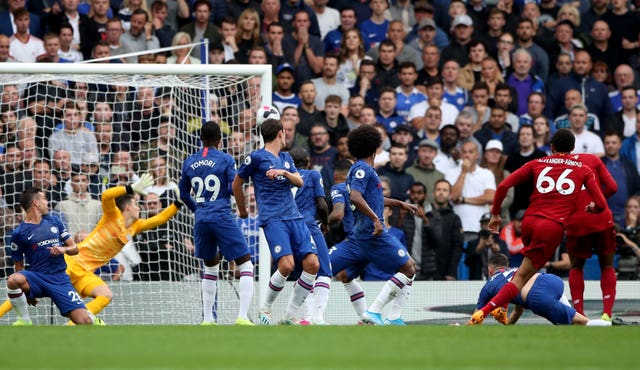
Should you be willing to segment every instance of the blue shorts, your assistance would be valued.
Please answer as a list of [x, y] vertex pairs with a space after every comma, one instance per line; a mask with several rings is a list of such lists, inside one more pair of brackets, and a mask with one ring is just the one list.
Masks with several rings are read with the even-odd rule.
[[564, 283], [558, 276], [551, 274], [540, 274], [537, 278], [527, 295], [526, 304], [531, 310], [534, 313], [545, 318], [556, 325], [570, 325], [576, 313], [575, 309], [560, 302], [560, 298], [564, 295]]
[[277, 262], [282, 257], [288, 255], [293, 255], [295, 261], [302, 261], [309, 253], [317, 254], [317, 249], [309, 231], [303, 219], [295, 219], [293, 220], [284, 220], [271, 222], [262, 226], [268, 243], [272, 258]]
[[330, 262], [328, 247], [325, 239], [323, 234], [318, 225], [315, 224], [311, 225], [307, 224], [307, 226], [315, 243], [316, 246], [319, 264], [319, 268], [317, 276], [321, 276], [332, 277], [331, 260]]
[[381, 273], [393, 276], [410, 258], [406, 248], [402, 245], [398, 239], [392, 236], [386, 229], [379, 237], [373, 237], [366, 239], [348, 239], [336, 245], [336, 249], [331, 253], [331, 261], [334, 271], [338, 272], [346, 269], [347, 277], [351, 279], [360, 274], [368, 263], [373, 263]]
[[229, 261], [237, 259], [250, 253], [244, 236], [236, 220], [230, 216], [218, 218], [215, 223], [198, 223], [194, 225], [195, 247], [195, 257], [207, 260], [211, 260], [215, 258], [219, 249], [223, 256]]
[[30, 286], [28, 297], [33, 298], [50, 297], [59, 310], [61, 315], [66, 316], [72, 311], [76, 309], [84, 309], [86, 308], [80, 296], [74, 288], [68, 275], [64, 272], [53, 274], [46, 274], [25, 270], [17, 272], [25, 276]]
[[360, 246], [352, 239], [345, 239], [331, 248], [329, 254], [331, 262], [332, 271], [336, 274], [344, 270], [345, 270], [348, 280], [352, 280], [360, 276], [365, 267], [367, 266], [368, 262], [365, 255], [360, 250]]

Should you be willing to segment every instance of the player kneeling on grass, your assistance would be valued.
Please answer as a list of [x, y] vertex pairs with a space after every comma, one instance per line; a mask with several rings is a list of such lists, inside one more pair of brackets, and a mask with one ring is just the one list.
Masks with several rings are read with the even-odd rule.
[[[247, 313], [253, 294], [253, 266], [250, 253], [245, 239], [232, 211], [230, 200], [232, 183], [236, 175], [235, 162], [231, 156], [216, 149], [221, 139], [221, 130], [217, 123], [209, 121], [202, 126], [200, 136], [204, 147], [184, 161], [179, 187], [183, 203], [195, 214], [194, 232], [195, 236], [195, 256], [203, 259], [205, 265], [202, 283], [203, 313], [204, 319], [201, 325], [215, 325], [213, 314], [213, 307], [215, 303], [220, 262], [218, 246], [225, 259], [235, 261], [240, 274], [239, 289], [239, 310], [236, 325], [254, 325], [248, 318]], [[195, 200], [190, 194], [193, 189]]]
[[[64, 257], [67, 267], [66, 272], [69, 276], [74, 287], [82, 297], [90, 296], [94, 299], [87, 304], [87, 308], [94, 316], [102, 311], [111, 301], [113, 293], [104, 281], [93, 272], [97, 269], [110, 262], [122, 249], [127, 242], [142, 232], [156, 227], [165, 223], [178, 212], [181, 203], [177, 200], [159, 214], [148, 219], [140, 219], [140, 208], [137, 204], [134, 194], [147, 195], [145, 189], [154, 184], [150, 174], [143, 174], [139, 180], [128, 186], [117, 186], [104, 191], [102, 195], [102, 206], [103, 214], [97, 225], [85, 239], [78, 244], [78, 252], [73, 256], [68, 254]], [[11, 302], [4, 302], [0, 308], [0, 317], [11, 309]]]
[[[617, 318], [612, 321], [598, 319], [592, 320], [577, 312], [569, 303], [564, 294], [564, 282], [557, 276], [552, 274], [536, 273], [527, 281], [517, 296], [511, 301], [516, 307], [508, 318], [506, 308], [500, 307], [491, 312], [495, 319], [503, 324], [513, 325], [518, 321], [525, 309], [529, 309], [534, 313], [545, 318], [555, 325], [568, 325], [605, 326], [629, 324]], [[485, 284], [480, 292], [477, 304], [477, 309], [482, 308], [506, 284], [514, 277], [517, 268], [508, 268], [508, 259], [504, 254], [496, 253], [490, 259], [488, 263], [488, 269], [491, 277]]]
[[[78, 249], [66, 227], [57, 216], [49, 215], [48, 202], [43, 192], [36, 188], [28, 188], [21, 194], [20, 205], [26, 213], [25, 219], [13, 232], [11, 236], [11, 253], [16, 272], [10, 275], [7, 281], [7, 288], [8, 296], [19, 318], [13, 325], [32, 325], [27, 306], [27, 302], [34, 305], [37, 303], [36, 299], [42, 297], [50, 297], [62, 315], [69, 318], [76, 324], [90, 325], [94, 323], [94, 319], [85, 306], [81, 298], [72, 285], [68, 276], [65, 272], [66, 266], [63, 255], [78, 255]], [[29, 261], [29, 270], [24, 270], [24, 257]]]

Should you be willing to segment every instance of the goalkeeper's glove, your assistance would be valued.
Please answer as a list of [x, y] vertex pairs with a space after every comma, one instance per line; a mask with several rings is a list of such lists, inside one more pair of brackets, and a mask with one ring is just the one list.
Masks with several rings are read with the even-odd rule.
[[179, 208], [184, 204], [180, 196], [181, 196], [179, 188], [176, 184], [172, 183], [171, 186], [171, 188], [174, 194], [175, 199], [174, 200], [173, 204], [177, 207]]
[[141, 176], [139, 180], [130, 185], [131, 190], [145, 197], [148, 193], [145, 189], [153, 185], [154, 181], [153, 177], [150, 174], [146, 173]]

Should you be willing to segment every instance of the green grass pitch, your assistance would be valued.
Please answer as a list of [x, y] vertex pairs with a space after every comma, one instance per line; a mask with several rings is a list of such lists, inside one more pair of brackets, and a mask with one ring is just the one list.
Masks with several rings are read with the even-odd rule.
[[0, 327], [1, 369], [236, 369], [507, 369], [639, 369], [638, 344], [640, 340], [640, 327], [583, 327], [525, 326], [503, 327], [493, 325], [480, 327], [428, 326], [384, 327], [354, 326], [301, 327], [277, 326], [273, 327], [127, 326], [85, 327]]

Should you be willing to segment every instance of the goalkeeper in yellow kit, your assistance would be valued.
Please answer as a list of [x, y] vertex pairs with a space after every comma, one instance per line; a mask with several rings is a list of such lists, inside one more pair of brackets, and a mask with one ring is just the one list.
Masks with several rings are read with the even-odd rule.
[[[140, 209], [134, 197], [134, 193], [146, 195], [145, 189], [153, 184], [153, 177], [148, 174], [143, 174], [139, 180], [130, 185], [113, 187], [103, 192], [102, 197], [102, 203], [103, 215], [94, 229], [83, 241], [78, 244], [79, 254], [72, 256], [64, 256], [67, 266], [66, 273], [70, 276], [71, 282], [78, 293], [84, 297], [89, 296], [94, 299], [85, 306], [95, 316], [104, 309], [111, 301], [113, 293], [104, 281], [94, 273], [96, 269], [106, 264], [119, 253], [126, 243], [139, 233], [156, 227], [165, 223], [178, 212], [179, 208], [182, 204], [177, 196], [176, 201], [159, 214], [148, 219], [140, 219]], [[11, 303], [7, 300], [0, 307], [0, 318], [12, 309]]]

